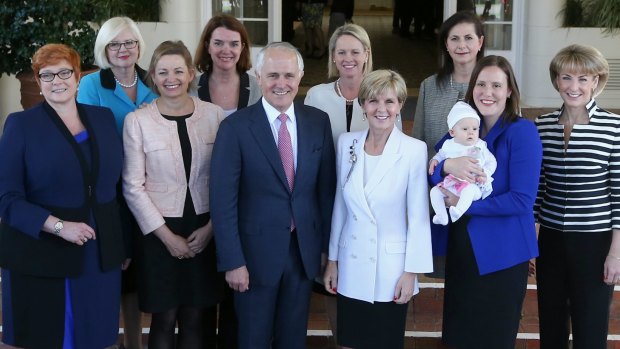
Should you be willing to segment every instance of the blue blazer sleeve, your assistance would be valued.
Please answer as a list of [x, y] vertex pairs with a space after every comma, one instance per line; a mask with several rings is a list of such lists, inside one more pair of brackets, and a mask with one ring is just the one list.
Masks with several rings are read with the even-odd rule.
[[467, 213], [472, 215], [489, 216], [505, 216], [531, 214], [536, 198], [542, 160], [542, 145], [535, 126], [531, 121], [521, 120], [510, 126], [510, 130], [503, 141], [507, 146], [508, 154], [497, 153], [498, 171], [508, 171], [507, 175], [509, 179], [508, 189], [500, 193], [493, 192], [490, 196], [483, 200], [474, 201]]
[[210, 186], [209, 190], [211, 213], [213, 220], [213, 225], [217, 247], [217, 262], [219, 271], [226, 271], [238, 268], [246, 264], [239, 235], [238, 199], [242, 161], [241, 152], [238, 136], [230, 123], [230, 119], [226, 119], [220, 124], [212, 154], [211, 164]]
[[22, 113], [10, 114], [5, 123], [4, 132], [0, 141], [0, 217], [10, 226], [37, 239], [41, 229], [50, 212], [43, 208], [30, 202], [26, 198], [26, 177], [25, 154], [28, 150], [26, 145], [27, 135], [26, 129], [29, 118]]

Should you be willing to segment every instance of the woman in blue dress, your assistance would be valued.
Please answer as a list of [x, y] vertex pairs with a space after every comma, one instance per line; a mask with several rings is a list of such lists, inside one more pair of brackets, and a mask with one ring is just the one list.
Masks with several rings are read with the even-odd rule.
[[114, 344], [118, 336], [121, 265], [125, 257], [120, 219], [116, 198], [116, 186], [122, 170], [122, 143], [116, 131], [113, 115], [109, 109], [79, 104], [75, 99], [80, 73], [79, 56], [75, 50], [62, 44], [49, 44], [40, 48], [33, 57], [32, 69], [45, 101], [31, 109], [8, 116], [0, 143], [0, 264], [2, 272], [3, 341], [7, 344], [27, 348], [70, 348], [83, 349], [104, 348]]

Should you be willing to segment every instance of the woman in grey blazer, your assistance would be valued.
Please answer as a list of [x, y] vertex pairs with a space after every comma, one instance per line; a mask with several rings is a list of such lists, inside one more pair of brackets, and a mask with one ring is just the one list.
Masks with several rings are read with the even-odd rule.
[[[467, 90], [471, 74], [477, 61], [484, 56], [484, 36], [482, 24], [476, 15], [469, 11], [460, 11], [448, 18], [440, 28], [440, 54], [442, 58], [442, 63], [437, 73], [424, 80], [420, 87], [414, 119], [413, 132], [413, 137], [423, 141], [427, 144], [428, 158], [433, 157], [436, 153], [435, 146], [448, 131], [446, 120], [449, 112], [456, 102], [463, 99]], [[434, 271], [431, 277], [443, 278], [447, 243], [447, 227], [431, 224], [435, 265]]]
[[484, 36], [482, 23], [474, 13], [467, 11], [462, 11], [454, 14], [443, 23], [440, 29], [440, 52], [443, 62], [437, 73], [424, 80], [420, 87], [414, 119], [413, 136], [427, 143], [429, 159], [436, 153], [434, 148], [437, 143], [448, 131], [446, 120], [449, 111], [457, 101], [463, 99], [474, 67], [477, 61], [484, 56]]

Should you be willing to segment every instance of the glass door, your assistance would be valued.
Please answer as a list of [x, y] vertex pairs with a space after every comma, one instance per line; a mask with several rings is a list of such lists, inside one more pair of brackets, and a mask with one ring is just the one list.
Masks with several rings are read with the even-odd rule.
[[252, 62], [254, 62], [258, 51], [269, 42], [281, 40], [281, 24], [282, 0], [207, 0], [201, 2], [202, 9], [201, 19], [202, 23], [200, 31], [214, 14], [225, 13], [234, 16], [244, 24], [248, 32], [251, 44], [251, 49]]
[[212, 0], [212, 14], [218, 14], [223, 13], [231, 15], [240, 20], [244, 25], [249, 34], [251, 44], [258, 46], [265, 46], [269, 40], [269, 32], [268, 23], [269, 21], [268, 14], [269, 5], [268, 0]]

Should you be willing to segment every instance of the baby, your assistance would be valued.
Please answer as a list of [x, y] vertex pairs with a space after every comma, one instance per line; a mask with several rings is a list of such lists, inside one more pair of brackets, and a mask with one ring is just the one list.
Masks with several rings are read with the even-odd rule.
[[464, 102], [457, 102], [451, 110], [447, 119], [449, 133], [452, 138], [445, 141], [442, 147], [429, 163], [429, 174], [433, 173], [437, 165], [445, 159], [467, 156], [477, 159], [487, 178], [482, 176], [476, 177], [476, 183], [471, 183], [450, 175], [446, 176], [443, 181], [431, 189], [430, 193], [431, 203], [435, 213], [432, 222], [436, 224], [447, 225], [448, 217], [445, 207], [444, 196], [439, 188], [440, 186], [460, 197], [456, 206], [449, 207], [450, 217], [454, 223], [464, 214], [471, 205], [472, 201], [487, 197], [492, 191], [492, 175], [496, 169], [498, 163], [492, 153], [487, 149], [486, 142], [479, 139], [479, 133], [480, 119], [476, 111], [468, 104]]

